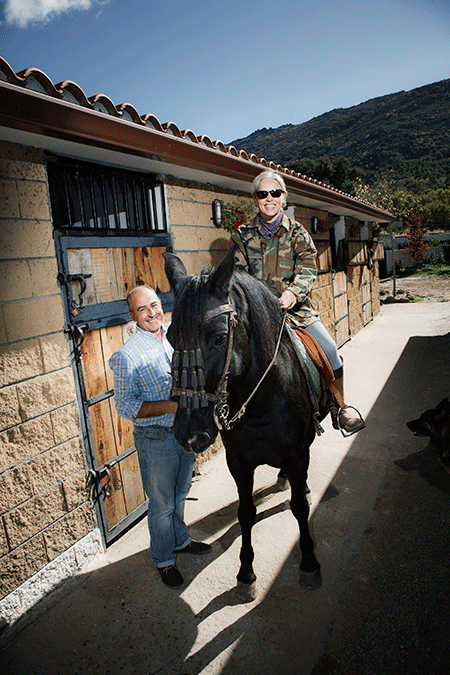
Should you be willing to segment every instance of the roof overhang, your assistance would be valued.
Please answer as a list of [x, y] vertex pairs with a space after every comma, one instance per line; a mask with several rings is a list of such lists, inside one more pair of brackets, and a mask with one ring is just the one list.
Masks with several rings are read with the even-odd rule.
[[358, 200], [347, 194], [267, 161], [223, 145], [220, 141], [213, 143], [206, 137], [196, 138], [192, 132], [180, 132], [174, 124], [160, 125], [160, 129], [148, 126], [144, 118], [125, 119], [110, 113], [93, 109], [86, 99], [87, 105], [62, 100], [61, 96], [53, 95], [0, 80], [0, 139], [73, 157], [137, 170], [169, 175], [182, 179], [192, 180], [226, 189], [248, 191], [251, 181], [266, 168], [274, 168], [283, 173], [289, 195], [289, 202], [329, 211], [337, 215], [348, 215], [364, 221], [391, 222], [396, 219], [393, 215], [368, 203]]

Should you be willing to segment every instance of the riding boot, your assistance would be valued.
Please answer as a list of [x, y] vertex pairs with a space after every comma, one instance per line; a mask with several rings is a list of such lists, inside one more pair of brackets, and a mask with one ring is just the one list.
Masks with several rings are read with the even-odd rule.
[[351, 406], [347, 407], [344, 402], [344, 389], [343, 366], [334, 371], [334, 380], [333, 385], [337, 393], [336, 395], [331, 394], [329, 408], [332, 418], [333, 427], [342, 430], [346, 436], [352, 435], [365, 427], [365, 422], [359, 414], [355, 414], [354, 410]]

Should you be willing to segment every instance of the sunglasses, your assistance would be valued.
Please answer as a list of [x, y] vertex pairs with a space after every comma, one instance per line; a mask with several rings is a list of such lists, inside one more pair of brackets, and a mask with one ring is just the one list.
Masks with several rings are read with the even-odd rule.
[[256, 195], [258, 199], [263, 199], [267, 198], [269, 194], [274, 198], [279, 198], [284, 192], [283, 190], [279, 189], [268, 190], [260, 190], [255, 192]]

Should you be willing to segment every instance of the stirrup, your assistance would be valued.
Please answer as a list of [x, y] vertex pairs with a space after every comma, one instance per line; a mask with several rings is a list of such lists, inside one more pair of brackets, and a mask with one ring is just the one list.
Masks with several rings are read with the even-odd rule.
[[[354, 407], [355, 406], [347, 405], [343, 408], [339, 407], [337, 413], [336, 419], [337, 427], [340, 431], [343, 437], [348, 437], [358, 432], [363, 429], [366, 425], [364, 420], [359, 410]], [[341, 411], [351, 409], [352, 409], [356, 412], [360, 419], [362, 425], [352, 431], [348, 432], [341, 427], [340, 420]]]

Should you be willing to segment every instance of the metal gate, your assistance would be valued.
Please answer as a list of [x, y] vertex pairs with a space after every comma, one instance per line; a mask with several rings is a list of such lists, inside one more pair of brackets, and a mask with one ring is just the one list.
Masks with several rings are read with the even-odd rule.
[[102, 529], [105, 543], [110, 543], [146, 513], [146, 500], [141, 481], [137, 452], [134, 446], [132, 422], [118, 416], [115, 410], [112, 372], [108, 366], [108, 358], [118, 349], [134, 330], [134, 323], [130, 322], [125, 296], [134, 285], [148, 284], [156, 290], [162, 302], [164, 311], [171, 311], [173, 304], [173, 296], [164, 272], [164, 261], [162, 255], [169, 245], [169, 234], [155, 233], [150, 236], [122, 237], [68, 236], [55, 232], [59, 269], [59, 280], [65, 291], [67, 326], [76, 376], [82, 428], [88, 463], [88, 469], [98, 521]]

